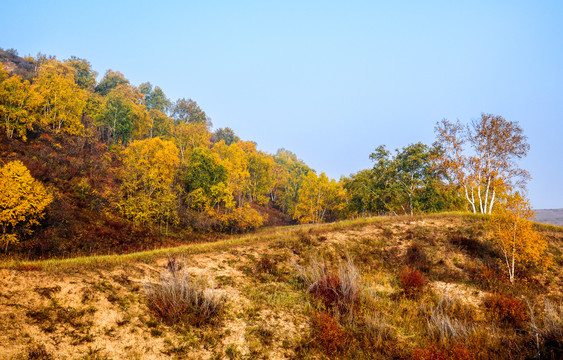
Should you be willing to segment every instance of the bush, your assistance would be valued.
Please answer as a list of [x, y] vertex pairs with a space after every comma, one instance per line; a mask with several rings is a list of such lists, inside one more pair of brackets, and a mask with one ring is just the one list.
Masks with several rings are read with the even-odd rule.
[[309, 292], [321, 300], [327, 309], [336, 309], [342, 314], [353, 314], [354, 309], [359, 302], [360, 287], [359, 282], [359, 273], [352, 260], [348, 259], [345, 263], [340, 264], [338, 273], [331, 270], [325, 262], [312, 258], [308, 267], [303, 267], [296, 265], [298, 271], [301, 278], [307, 287]]
[[348, 336], [342, 327], [333, 317], [326, 313], [322, 312], [312, 316], [312, 327], [314, 338], [318, 341], [320, 345], [327, 354], [333, 355], [342, 351], [345, 349], [348, 341]]
[[201, 282], [199, 283], [193, 282], [188, 274], [174, 266], [171, 266], [172, 271], [166, 271], [161, 274], [160, 281], [156, 283], [147, 282], [144, 284], [145, 292], [149, 307], [155, 314], [164, 320], [170, 322], [175, 322], [181, 320], [186, 320], [195, 325], [199, 325], [209, 321], [220, 312], [223, 306], [224, 302], [223, 296], [214, 289]]
[[485, 297], [483, 303], [490, 318], [503, 324], [519, 326], [525, 321], [529, 319], [525, 305], [519, 300], [509, 295], [501, 293], [495, 293]]
[[400, 284], [402, 288], [405, 295], [411, 297], [418, 295], [422, 290], [427, 281], [420, 271], [406, 267], [401, 273], [399, 277]]

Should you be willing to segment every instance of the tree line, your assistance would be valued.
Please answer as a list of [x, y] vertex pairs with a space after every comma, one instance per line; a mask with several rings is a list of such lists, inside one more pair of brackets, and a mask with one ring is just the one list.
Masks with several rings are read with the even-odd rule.
[[[436, 141], [432, 146], [417, 142], [391, 152], [382, 144], [370, 156], [374, 166], [336, 180], [317, 173], [290, 151], [281, 149], [272, 155], [259, 150], [254, 142], [241, 140], [230, 127], [212, 130], [212, 121], [196, 102], [186, 97], [171, 101], [161, 88], [148, 82], [135, 86], [118, 71], [108, 70], [98, 83], [97, 74], [87, 60], [74, 57], [63, 61], [42, 55], [21, 58], [4, 50], [0, 60], [0, 127], [8, 144], [20, 143], [30, 147], [39, 144], [38, 138], [50, 136], [54, 139], [72, 138], [77, 148], [94, 143], [102, 149], [100, 159], [112, 164], [106, 175], [113, 178], [116, 184], [114, 191], [98, 191], [103, 210], [125, 218], [137, 226], [157, 229], [161, 233], [167, 233], [173, 229], [189, 227], [204, 231], [243, 232], [262, 226], [268, 219], [268, 209], [275, 209], [290, 222], [317, 223], [353, 217], [387, 214], [413, 214], [454, 210], [467, 210], [477, 213], [491, 213], [495, 205], [523, 187], [530, 175], [517, 165], [517, 160], [525, 156], [530, 146], [518, 124], [497, 115], [483, 114], [478, 120], [466, 125], [443, 120], [435, 125]], [[3, 175], [0, 185], [8, 189], [0, 194], [0, 221], [3, 230], [2, 245], [16, 244], [15, 236], [39, 217], [35, 212], [17, 216], [9, 210], [16, 185], [10, 183], [10, 171], [24, 172], [24, 163], [1, 163]], [[92, 176], [85, 175], [72, 184], [84, 195], [99, 186]], [[47, 195], [38, 200], [36, 193], [20, 194], [20, 203], [39, 201], [48, 212], [53, 196]]]

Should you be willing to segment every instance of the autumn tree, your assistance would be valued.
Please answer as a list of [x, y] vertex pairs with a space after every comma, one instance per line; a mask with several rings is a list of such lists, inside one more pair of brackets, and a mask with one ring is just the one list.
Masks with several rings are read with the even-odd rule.
[[274, 162], [271, 156], [268, 155], [261, 152], [253, 151], [247, 154], [248, 171], [249, 175], [246, 190], [247, 195], [251, 201], [256, 201], [264, 206], [268, 201], [268, 196], [274, 184], [274, 179], [272, 175], [272, 171], [274, 167]]
[[64, 132], [70, 135], [84, 135], [84, 127], [81, 121], [83, 110], [86, 104], [87, 94], [75, 82], [75, 77], [76, 71], [73, 67], [55, 60], [48, 60], [40, 67], [38, 76], [34, 82], [41, 97], [42, 115], [47, 125], [51, 127], [53, 131], [60, 132]]
[[275, 180], [280, 183], [274, 185], [275, 196], [272, 196], [273, 201], [283, 210], [287, 213], [293, 216], [297, 204], [299, 199], [299, 191], [302, 185], [304, 177], [303, 175], [306, 175], [313, 170], [308, 166], [293, 153], [290, 151], [282, 148], [278, 150], [274, 156], [274, 160], [276, 164], [282, 168], [273, 174], [278, 176]]
[[[518, 167], [515, 161], [526, 156], [529, 149], [526, 137], [517, 122], [506, 121], [503, 117], [489, 114], [482, 114], [480, 119], [469, 126], [463, 126], [459, 121], [452, 123], [444, 119], [436, 125], [435, 130], [437, 138], [435, 146], [440, 149], [440, 156], [436, 157], [436, 162], [438, 166], [446, 170], [450, 179], [461, 188], [464, 196], [474, 213], [491, 213], [498, 196], [516, 189], [524, 187], [529, 175], [527, 171]], [[466, 144], [470, 144], [471, 152], [464, 148]]]
[[182, 162], [188, 157], [191, 150], [197, 147], [208, 147], [210, 144], [210, 140], [211, 134], [208, 130], [207, 125], [202, 123], [189, 123], [179, 122], [173, 128], [172, 137], [180, 152], [180, 158]]
[[45, 208], [53, 201], [53, 197], [45, 188], [42, 184], [33, 178], [23, 163], [19, 161], [13, 161], [6, 164], [0, 168], [0, 225], [2, 228], [2, 233], [0, 236], [0, 243], [6, 252], [9, 245], [18, 243], [19, 239], [17, 234], [18, 230], [29, 233], [31, 232], [31, 226], [39, 224], [39, 220], [43, 217]]
[[213, 146], [212, 150], [218, 154], [227, 170], [228, 177], [227, 184], [229, 188], [236, 200], [238, 205], [241, 206], [244, 202], [245, 189], [247, 188], [250, 175], [249, 173], [246, 153], [239, 142], [227, 146], [223, 140]]
[[337, 216], [338, 212], [344, 209], [346, 195], [342, 185], [334, 180], [330, 180], [323, 172], [319, 177], [314, 172], [310, 172], [303, 176], [301, 189], [299, 191], [299, 199], [293, 217], [301, 223], [319, 223], [325, 221], [328, 213], [334, 218]]
[[26, 79], [23, 83], [19, 75], [14, 75], [0, 82], [0, 119], [8, 138], [18, 137], [25, 141], [27, 138], [27, 132], [33, 129], [33, 125], [40, 122], [38, 112], [42, 103], [42, 99], [34, 87]]
[[529, 203], [520, 193], [516, 192], [517, 193], [507, 196], [505, 200], [497, 205], [489, 221], [489, 227], [491, 231], [491, 240], [499, 249], [502, 255], [511, 282], [513, 283], [515, 279], [516, 271], [518, 265], [539, 264], [545, 263], [545, 255], [547, 247], [547, 243], [537, 231], [533, 230], [531, 222], [528, 220], [533, 216], [534, 212], [531, 208]]
[[152, 224], [167, 225], [177, 221], [176, 193], [173, 187], [175, 171], [179, 163], [178, 150], [174, 143], [158, 138], [132, 141], [123, 153], [123, 181], [120, 194], [119, 208], [125, 216], [131, 219], [138, 224]]

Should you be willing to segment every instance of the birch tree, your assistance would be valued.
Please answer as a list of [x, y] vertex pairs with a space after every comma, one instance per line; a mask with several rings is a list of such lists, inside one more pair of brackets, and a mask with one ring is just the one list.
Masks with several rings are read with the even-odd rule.
[[[499, 196], [514, 189], [524, 188], [527, 180], [531, 177], [527, 171], [518, 167], [516, 161], [526, 156], [529, 149], [526, 137], [517, 122], [506, 121], [503, 117], [489, 114], [482, 114], [480, 119], [464, 127], [459, 121], [452, 123], [445, 119], [438, 123], [435, 128], [437, 139], [434, 145], [440, 149], [440, 155], [435, 158], [437, 165], [446, 170], [450, 180], [459, 186], [472, 211], [487, 214], [492, 213], [494, 205]], [[470, 149], [466, 149], [465, 145], [469, 145]]]

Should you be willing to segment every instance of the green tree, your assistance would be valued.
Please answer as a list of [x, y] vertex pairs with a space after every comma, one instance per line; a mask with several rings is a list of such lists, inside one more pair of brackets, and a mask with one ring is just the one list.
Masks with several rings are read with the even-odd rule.
[[157, 86], [153, 88], [152, 84], [149, 82], [145, 82], [139, 86], [139, 91], [144, 95], [144, 99], [145, 105], [148, 110], [157, 110], [166, 113], [169, 108], [170, 108], [171, 104], [170, 100], [167, 98], [161, 88]]
[[141, 103], [142, 95], [127, 85], [120, 85], [110, 91], [106, 98], [103, 106], [97, 118], [97, 124], [101, 128], [102, 136], [107, 142], [116, 141], [126, 144], [133, 138], [139, 139], [150, 133], [150, 125], [151, 119], [145, 108]]
[[207, 125], [208, 129], [212, 125], [211, 120], [202, 109], [198, 106], [196, 102], [190, 99], [181, 98], [177, 100], [174, 104], [172, 108], [172, 117], [175, 119], [176, 123], [180, 122], [194, 124], [194, 123]]
[[107, 70], [104, 76], [97, 86], [95, 87], [95, 91], [101, 95], [104, 96], [110, 93], [110, 91], [116, 88], [121, 85], [130, 85], [129, 80], [126, 79], [122, 73], [113, 71], [111, 70]]
[[0, 242], [6, 252], [10, 244], [17, 244], [19, 240], [17, 233], [18, 230], [31, 233], [31, 226], [38, 224], [40, 219], [44, 216], [44, 210], [53, 200], [52, 195], [48, 193], [44, 186], [32, 177], [28, 170], [22, 162], [18, 161], [13, 161], [6, 164], [0, 168], [0, 225], [2, 229], [2, 233], [0, 236]]
[[183, 170], [182, 180], [189, 204], [189, 207], [195, 210], [204, 211], [221, 203], [231, 206], [232, 200], [232, 196], [227, 188], [227, 179], [228, 181], [227, 169], [221, 163], [219, 156], [213, 153], [208, 149], [198, 147], [191, 152], [186, 162], [186, 166]]
[[98, 73], [92, 69], [90, 62], [84, 59], [78, 58], [74, 56], [64, 62], [76, 70], [74, 78], [76, 83], [80, 88], [84, 90], [93, 91], [96, 84], [96, 78]]
[[212, 140], [213, 143], [217, 143], [221, 141], [222, 140], [224, 141], [226, 145], [230, 145], [233, 143], [240, 141], [240, 139], [234, 132], [231, 128], [227, 127], [223, 128], [219, 128], [213, 133]]

